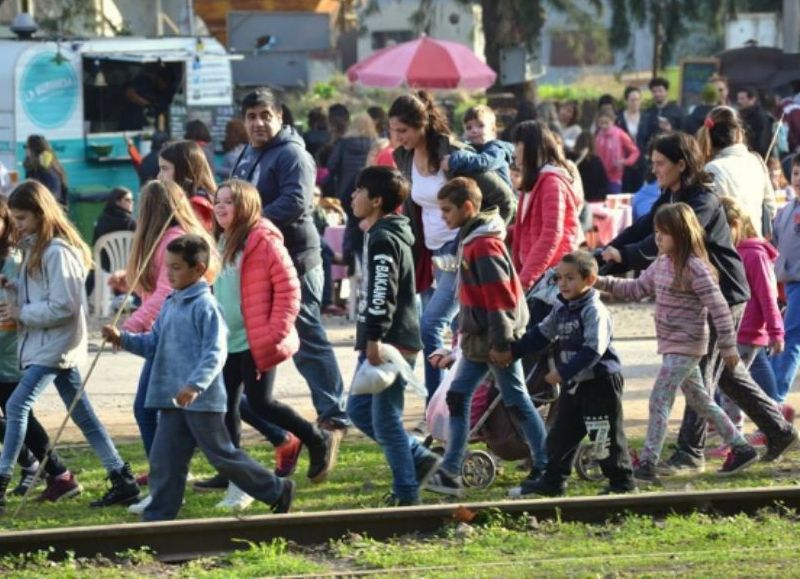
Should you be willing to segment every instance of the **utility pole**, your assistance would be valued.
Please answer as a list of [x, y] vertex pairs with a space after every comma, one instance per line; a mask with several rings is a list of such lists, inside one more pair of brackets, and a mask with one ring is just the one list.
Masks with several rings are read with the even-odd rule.
[[796, 53], [799, 51], [800, 29], [800, 0], [783, 0], [782, 7], [783, 31], [783, 50], [787, 53]]

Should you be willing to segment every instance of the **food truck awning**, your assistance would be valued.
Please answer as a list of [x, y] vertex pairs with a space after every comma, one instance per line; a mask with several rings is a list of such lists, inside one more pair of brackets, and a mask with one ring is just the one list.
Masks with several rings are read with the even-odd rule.
[[198, 57], [202, 60], [210, 59], [219, 60], [243, 60], [245, 56], [240, 54], [202, 53], [186, 50], [172, 50], [168, 51], [160, 50], [152, 50], [154, 51], [108, 52], [86, 52], [82, 53], [84, 57], [99, 60], [111, 60], [145, 64], [147, 63], [168, 62], [181, 62]]

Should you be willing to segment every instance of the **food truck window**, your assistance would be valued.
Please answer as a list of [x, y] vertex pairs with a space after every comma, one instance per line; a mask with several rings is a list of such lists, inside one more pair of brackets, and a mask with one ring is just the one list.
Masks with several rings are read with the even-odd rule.
[[151, 131], [167, 126], [169, 107], [176, 95], [184, 91], [184, 66], [182, 62], [140, 62], [90, 57], [83, 59], [84, 120], [87, 133]]

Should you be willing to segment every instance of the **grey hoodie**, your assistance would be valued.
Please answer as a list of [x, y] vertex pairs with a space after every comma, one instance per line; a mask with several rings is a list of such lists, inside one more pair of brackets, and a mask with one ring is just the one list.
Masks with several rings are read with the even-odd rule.
[[36, 235], [27, 237], [19, 244], [25, 255], [17, 282], [17, 302], [20, 312], [18, 352], [21, 368], [35, 365], [63, 369], [74, 368], [85, 361], [87, 348], [87, 309], [84, 285], [86, 270], [78, 250], [59, 238], [54, 238], [43, 251], [41, 272], [32, 273], [27, 270], [31, 251], [36, 239]]
[[800, 282], [800, 200], [796, 198], [782, 208], [778, 213], [775, 219], [773, 234], [773, 242], [779, 253], [775, 266], [776, 277], [778, 282]]

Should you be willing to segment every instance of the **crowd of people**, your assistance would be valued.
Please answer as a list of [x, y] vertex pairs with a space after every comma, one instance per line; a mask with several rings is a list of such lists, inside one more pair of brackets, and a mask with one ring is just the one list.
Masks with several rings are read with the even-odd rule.
[[[104, 326], [104, 340], [144, 358], [133, 409], [150, 468], [136, 477], [97, 418], [85, 392], [72, 415], [108, 472], [111, 488], [91, 506], [124, 505], [147, 521], [175, 519], [181, 507], [192, 453], [198, 446], [218, 474], [192, 484], [196, 491], [226, 490], [219, 508], [241, 509], [258, 499], [279, 513], [290, 510], [296, 488], [292, 478], [304, 447], [309, 455], [308, 480], [322, 484], [334, 467], [344, 434], [353, 426], [380, 445], [393, 477], [387, 506], [419, 505], [422, 490], [460, 497], [465, 494], [461, 471], [468, 439], [472, 396], [489, 375], [528, 447], [531, 471], [509, 493], [519, 497], [564, 495], [576, 450], [588, 435], [608, 484], [604, 493], [625, 493], [679, 472], [703, 472], [706, 453], [724, 458], [719, 474], [733, 475], [759, 461], [773, 462], [800, 443], [786, 399], [800, 364], [800, 156], [789, 159], [787, 177], [774, 151], [770, 117], [754, 113], [753, 92], [738, 92], [740, 111], [726, 104], [723, 78], [709, 81], [715, 95], [693, 135], [680, 107], [668, 101], [668, 82], [656, 77], [649, 86], [654, 104], [643, 110], [641, 89], [626, 88], [622, 111], [605, 97], [589, 130], [580, 125], [578, 103], [562, 102], [551, 118], [520, 119], [500, 135], [494, 110], [482, 104], [465, 111], [463, 143], [431, 96], [423, 91], [399, 96], [386, 111], [377, 107], [353, 116], [341, 105], [310, 111], [308, 131], [301, 136], [276, 92], [255, 89], [241, 102], [241, 118], [228, 126], [225, 161], [214, 171], [202, 127], [187, 127], [187, 139], [164, 143], [138, 166], [158, 171], [143, 178], [136, 222], [132, 218], [132, 194], [123, 188], [112, 196], [97, 228], [135, 230], [128, 269], [111, 273], [110, 282], [118, 292], [134, 291], [141, 303], [120, 328]], [[55, 501], [81, 492], [75, 476], [51, 448], [47, 433], [31, 412], [36, 400], [53, 381], [67, 406], [78, 392], [87, 339], [85, 285], [91, 254], [59, 205], [66, 181], [54, 157], [34, 139], [29, 177], [0, 202], [0, 286], [11, 298], [0, 301], [0, 400], [6, 419], [0, 466], [0, 499], [28, 491], [40, 462], [49, 456], [42, 500]], [[614, 348], [613, 316], [601, 299], [602, 292], [627, 300], [654, 299], [658, 352], [664, 359], [651, 393], [647, 433], [639, 461], [633, 465], [623, 425], [623, 365]], [[349, 394], [321, 317], [331, 312], [330, 265], [346, 264], [358, 281], [355, 349], [359, 362]], [[444, 457], [434, 453], [403, 425], [404, 392], [420, 353], [428, 401], [447, 380], [448, 435]], [[635, 222], [595, 254], [586, 251], [587, 203], [641, 188], [649, 194]], [[275, 396], [276, 369], [291, 358], [308, 385], [317, 417], [312, 422]], [[526, 384], [526, 368], [548, 363], [543, 380], [559, 389], [556, 416], [548, 432]], [[243, 419], [275, 446], [275, 471], [255, 461], [240, 446]], [[678, 388], [687, 402], [675, 453], [661, 459], [668, 421]], [[319, 234], [333, 218], [346, 225], [342, 253], [329, 248]], [[10, 490], [15, 463], [21, 466], [20, 483]], [[719, 434], [721, 446], [706, 448], [709, 433]], [[758, 431], [744, 435], [745, 414]], [[49, 167], [53, 184], [37, 174]]]

